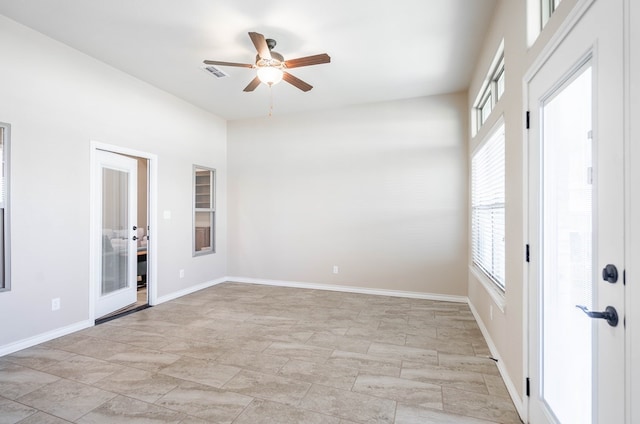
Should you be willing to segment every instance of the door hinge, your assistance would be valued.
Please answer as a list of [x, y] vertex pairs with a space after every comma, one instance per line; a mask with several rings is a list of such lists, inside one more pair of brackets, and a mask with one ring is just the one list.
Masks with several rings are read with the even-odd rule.
[[623, 285], [626, 286], [626, 270], [623, 270]]
[[529, 397], [530, 397], [530, 378], [527, 377], [526, 380], [526, 396]]
[[526, 111], [525, 118], [526, 125], [526, 129], [529, 129], [530, 127], [530, 112], [528, 111]]
[[526, 244], [525, 249], [525, 256], [526, 262], [530, 262], [530, 245], [528, 244]]

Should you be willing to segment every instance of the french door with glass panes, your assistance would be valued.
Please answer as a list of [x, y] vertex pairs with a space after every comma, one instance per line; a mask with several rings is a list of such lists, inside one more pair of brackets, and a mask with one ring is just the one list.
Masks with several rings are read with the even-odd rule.
[[137, 160], [125, 156], [97, 149], [94, 180], [98, 214], [97, 225], [94, 234], [95, 251], [99, 252], [93, 280], [95, 285], [95, 319], [104, 316], [136, 302], [137, 278], [136, 220], [137, 214]]
[[529, 282], [529, 422], [537, 424], [552, 423], [572, 424], [623, 423], [625, 402], [624, 309], [624, 223], [623, 84], [622, 1], [595, 0], [545, 62], [528, 81], [528, 94], [530, 127], [528, 140], [529, 188], [529, 241], [530, 245]]

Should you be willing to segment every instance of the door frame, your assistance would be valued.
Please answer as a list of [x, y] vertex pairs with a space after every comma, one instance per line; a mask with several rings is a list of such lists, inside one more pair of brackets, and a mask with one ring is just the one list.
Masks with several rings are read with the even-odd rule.
[[[640, 185], [630, 183], [634, 181], [640, 181], [640, 149], [637, 144], [640, 139], [640, 126], [638, 122], [640, 111], [640, 56], [638, 49], [640, 45], [640, 8], [635, 1], [633, 5], [631, 0], [624, 0], [624, 27], [623, 31], [624, 47], [624, 114], [625, 190], [625, 216], [631, 218], [633, 212], [637, 213], [640, 207]], [[630, 424], [640, 419], [640, 406], [637, 401], [640, 390], [640, 323], [640, 292], [636, 283], [640, 280], [640, 225], [634, 225], [631, 219], [625, 219], [625, 250], [626, 278], [629, 283], [626, 287], [626, 349], [627, 380], [625, 384], [626, 394], [626, 423]]]
[[[624, 74], [623, 91], [624, 134], [623, 147], [625, 155], [623, 177], [625, 186], [624, 197], [624, 254], [627, 279], [631, 281], [640, 281], [640, 266], [634, 266], [634, 259], [640, 259], [640, 226], [634, 227], [629, 219], [632, 206], [640, 210], [640, 186], [634, 187], [629, 182], [640, 179], [640, 169], [634, 169], [633, 162], [640, 163], [640, 152], [632, 148], [632, 136], [640, 137], [640, 127], [633, 120], [631, 113], [639, 114], [640, 110], [640, 77], [635, 77], [637, 81], [632, 81], [632, 70], [640, 71], [640, 54], [634, 52], [630, 47], [631, 39], [640, 39], [640, 29], [632, 27], [631, 22], [640, 20], [640, 8], [636, 8], [632, 11], [631, 0], [623, 0], [623, 41], [623, 70]], [[625, 286], [625, 314], [626, 318], [625, 345], [625, 423], [630, 424], [640, 416], [640, 406], [633, 404], [632, 394], [640, 392], [640, 328], [634, 328], [636, 321], [640, 322], [633, 314], [634, 307], [640, 308], [640, 298], [632, 286]], [[522, 112], [529, 110], [530, 97], [528, 87], [537, 74], [586, 13], [596, 0], [577, 0], [576, 4], [563, 22], [525, 72], [522, 82]], [[529, 278], [529, 263], [523, 269], [523, 371], [524, 376], [522, 390], [524, 395], [523, 410], [523, 417], [529, 418], [529, 399], [527, 395], [530, 364], [530, 300], [531, 282]], [[529, 182], [529, 130], [523, 125], [523, 142], [522, 168], [524, 173], [523, 184], [523, 239], [526, 245], [530, 245]], [[635, 353], [635, 362], [632, 353], [632, 344], [635, 340]]]
[[117, 154], [133, 156], [148, 159], [148, 214], [149, 220], [148, 225], [151, 231], [148, 243], [148, 263], [147, 280], [148, 302], [150, 306], [157, 304], [157, 227], [158, 220], [157, 207], [158, 189], [157, 184], [158, 176], [157, 165], [158, 159], [157, 155], [128, 148], [99, 142], [91, 139], [90, 146], [90, 225], [89, 262], [90, 269], [89, 288], [89, 320], [94, 321], [99, 317], [95, 316], [96, 310], [96, 297], [98, 281], [96, 281], [96, 269], [99, 264], [98, 258], [100, 254], [97, 250], [93, 241], [100, 236], [97, 226], [100, 215], [98, 198], [102, 195], [95, 188], [95, 169], [98, 165], [96, 155], [97, 150], [102, 150]]

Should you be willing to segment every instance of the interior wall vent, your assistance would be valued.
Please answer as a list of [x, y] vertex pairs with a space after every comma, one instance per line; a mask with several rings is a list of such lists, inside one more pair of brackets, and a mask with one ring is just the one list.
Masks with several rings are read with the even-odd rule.
[[211, 65], [208, 65], [203, 68], [211, 74], [218, 78], [228, 77], [229, 75], [223, 71], [216, 67]]

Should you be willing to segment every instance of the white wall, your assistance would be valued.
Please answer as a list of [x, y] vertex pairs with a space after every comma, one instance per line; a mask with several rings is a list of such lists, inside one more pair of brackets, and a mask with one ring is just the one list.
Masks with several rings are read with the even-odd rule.
[[[467, 220], [466, 93], [350, 107], [318, 113], [237, 121], [228, 123], [229, 159], [229, 272], [234, 276], [462, 296], [466, 296]], [[339, 274], [332, 274], [332, 265], [339, 265]]]
[[[563, 0], [533, 45], [527, 46], [527, 2], [533, 3], [538, 0], [517, 1], [501, 0], [494, 9], [494, 16], [469, 88], [468, 111], [472, 109], [477, 95], [481, 89], [500, 42], [504, 38], [506, 80], [505, 91], [488, 120], [477, 134], [469, 139], [469, 157], [500, 116], [504, 116], [506, 148], [505, 154], [506, 168], [506, 278], [505, 309], [501, 312], [483, 285], [473, 273], [469, 272], [469, 284], [468, 291], [470, 303], [477, 313], [477, 317], [500, 358], [500, 366], [517, 406], [522, 414], [526, 373], [525, 366], [525, 340], [524, 323], [526, 308], [524, 303], [526, 263], [524, 254], [526, 241], [524, 235], [527, 226], [525, 205], [526, 193], [524, 186], [526, 180], [524, 127], [523, 82], [524, 75], [576, 4], [576, 0]], [[493, 308], [493, 318], [489, 310]]]
[[[524, 247], [523, 234], [523, 202], [522, 191], [523, 177], [522, 162], [523, 146], [522, 139], [523, 125], [522, 92], [521, 83], [525, 68], [526, 38], [525, 1], [499, 1], [494, 11], [494, 17], [470, 86], [467, 113], [472, 109], [474, 101], [481, 88], [502, 39], [504, 39], [505, 59], [505, 91], [489, 118], [475, 137], [470, 138], [469, 155], [477, 147], [500, 116], [504, 117], [505, 128], [506, 192], [506, 232], [505, 241], [506, 265], [505, 272], [506, 294], [506, 306], [504, 312], [500, 311], [485, 288], [473, 273], [468, 274], [469, 283], [468, 292], [470, 302], [478, 313], [480, 320], [489, 332], [489, 336], [498, 351], [501, 360], [500, 364], [514, 383], [519, 397], [522, 397], [523, 367], [523, 330], [523, 252]], [[493, 317], [489, 309], [493, 308]]]
[[[90, 146], [92, 140], [158, 155], [158, 194], [159, 224], [153, 233], [158, 243], [158, 296], [164, 296], [226, 275], [226, 123], [222, 120], [31, 30], [0, 16], [0, 121], [12, 124], [11, 180], [12, 244], [12, 290], [0, 294], [0, 350], [12, 343], [88, 320], [89, 272]], [[191, 257], [192, 193], [192, 167], [193, 163], [218, 169], [218, 215], [217, 254], [195, 258]], [[51, 312], [51, 298], [61, 298], [61, 311]], [[162, 220], [164, 210], [171, 211], [171, 220]], [[185, 279], [178, 279], [178, 269], [185, 269]]]

